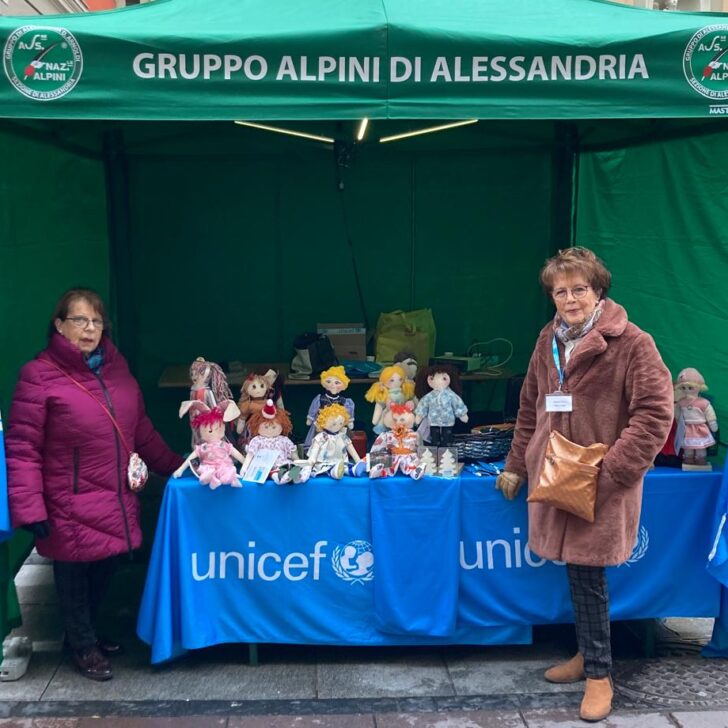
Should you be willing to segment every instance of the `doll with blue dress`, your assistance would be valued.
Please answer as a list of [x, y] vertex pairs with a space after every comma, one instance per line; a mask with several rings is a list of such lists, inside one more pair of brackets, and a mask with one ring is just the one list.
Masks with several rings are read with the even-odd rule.
[[310, 405], [306, 419], [306, 424], [310, 427], [304, 443], [305, 452], [308, 451], [317, 432], [316, 421], [319, 413], [323, 408], [333, 404], [338, 404], [344, 407], [349, 415], [347, 429], [352, 429], [354, 425], [354, 413], [355, 409], [353, 400], [347, 397], [343, 393], [347, 388], [350, 381], [346, 374], [343, 366], [334, 366], [321, 372], [320, 380], [323, 391], [314, 397]]

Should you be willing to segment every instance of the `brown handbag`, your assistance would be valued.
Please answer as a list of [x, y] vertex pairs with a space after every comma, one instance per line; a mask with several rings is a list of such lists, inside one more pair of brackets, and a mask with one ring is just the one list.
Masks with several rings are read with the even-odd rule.
[[549, 436], [543, 465], [538, 484], [527, 498], [528, 502], [544, 503], [573, 514], [591, 523], [595, 518], [595, 510], [599, 465], [608, 451], [608, 446], [599, 442], [586, 447], [572, 442], [557, 431], [552, 431]]

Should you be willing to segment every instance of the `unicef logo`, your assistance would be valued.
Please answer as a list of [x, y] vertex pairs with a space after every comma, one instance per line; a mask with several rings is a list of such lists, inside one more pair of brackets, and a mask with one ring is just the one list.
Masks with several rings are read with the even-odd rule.
[[355, 540], [343, 545], [337, 546], [333, 551], [331, 559], [332, 567], [338, 577], [353, 584], [371, 581], [374, 577], [374, 557], [372, 545], [368, 542], [363, 540]]
[[643, 558], [648, 550], [649, 544], [649, 537], [647, 529], [643, 526], [640, 526], [637, 542], [630, 556], [625, 563], [625, 565], [630, 566]]
[[74, 88], [81, 76], [83, 68], [83, 55], [76, 39], [67, 29], [27, 25], [16, 30], [8, 37], [3, 50], [3, 64], [5, 73], [11, 84], [23, 95], [33, 100], [46, 101], [60, 98], [68, 93]]
[[712, 99], [728, 99], [728, 24], [714, 24], [703, 28], [694, 34], [686, 46], [683, 58], [683, 68], [686, 79], [693, 89], [703, 96]]

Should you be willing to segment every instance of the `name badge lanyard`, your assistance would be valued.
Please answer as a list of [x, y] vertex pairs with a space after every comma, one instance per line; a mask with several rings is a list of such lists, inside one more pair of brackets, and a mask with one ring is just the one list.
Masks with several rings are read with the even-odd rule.
[[556, 338], [554, 335], [552, 338], [552, 349], [553, 357], [559, 381], [558, 391], [561, 392], [563, 388], [563, 386], [565, 379], [564, 375], [564, 371], [561, 366], [559, 353]]

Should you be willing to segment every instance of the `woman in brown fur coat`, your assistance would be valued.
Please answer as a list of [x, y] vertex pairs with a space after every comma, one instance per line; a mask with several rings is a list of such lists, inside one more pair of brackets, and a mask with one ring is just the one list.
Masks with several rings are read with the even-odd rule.
[[[595, 519], [592, 523], [544, 503], [529, 503], [529, 548], [543, 558], [565, 561], [575, 616], [578, 651], [575, 657], [546, 671], [545, 678], [552, 682], [573, 682], [587, 678], [580, 716], [593, 722], [609, 715], [612, 700], [609, 607], [604, 567], [625, 562], [635, 545], [641, 507], [643, 476], [667, 438], [672, 419], [673, 398], [670, 374], [662, 361], [651, 336], [628, 321], [625, 309], [607, 297], [612, 275], [592, 251], [575, 246], [547, 260], [540, 274], [542, 287], [556, 305], [556, 318], [542, 329], [532, 355], [522, 392], [513, 446], [496, 487], [512, 500], [527, 479], [531, 487], [538, 483], [549, 433], [554, 429], [581, 446], [604, 442], [609, 448], [599, 472]], [[547, 412], [545, 395], [559, 391], [559, 367], [563, 378], [562, 392], [571, 398], [572, 411]]]

